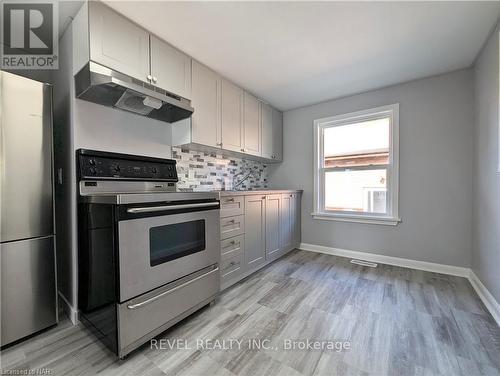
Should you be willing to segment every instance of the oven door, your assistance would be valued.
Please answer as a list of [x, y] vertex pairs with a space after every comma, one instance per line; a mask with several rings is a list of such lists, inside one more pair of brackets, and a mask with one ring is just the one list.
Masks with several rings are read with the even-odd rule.
[[219, 248], [219, 202], [173, 203], [139, 206], [132, 206], [120, 205], [118, 226], [120, 302], [123, 302], [219, 262], [220, 255]]

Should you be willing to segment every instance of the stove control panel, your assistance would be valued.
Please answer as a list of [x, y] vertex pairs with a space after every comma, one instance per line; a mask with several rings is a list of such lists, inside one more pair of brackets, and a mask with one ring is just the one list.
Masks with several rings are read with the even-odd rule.
[[177, 182], [178, 179], [175, 160], [148, 157], [88, 150], [84, 149], [77, 150], [77, 157], [79, 180], [91, 179], [94, 180], [128, 180], [151, 181], [160, 181]]

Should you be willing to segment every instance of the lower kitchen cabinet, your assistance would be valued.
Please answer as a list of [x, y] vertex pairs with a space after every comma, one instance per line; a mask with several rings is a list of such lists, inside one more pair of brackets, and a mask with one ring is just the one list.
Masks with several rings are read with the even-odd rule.
[[242, 278], [244, 271], [244, 233], [230, 238], [221, 240], [221, 257], [220, 268], [221, 286], [231, 284], [231, 281], [236, 281]]
[[[276, 191], [268, 194], [252, 193], [230, 197], [226, 196], [221, 199], [221, 226], [221, 262], [220, 266], [221, 274], [221, 289], [223, 290], [299, 246], [300, 242], [300, 208], [301, 194], [296, 191], [284, 192]], [[241, 214], [233, 217], [227, 214]]]
[[280, 193], [275, 195], [267, 195], [266, 198], [265, 223], [265, 247], [266, 259], [275, 258], [279, 257], [281, 249], [281, 213], [282, 201]]
[[294, 209], [293, 216], [293, 234], [292, 238], [293, 242], [293, 248], [298, 248], [301, 242], [301, 197], [300, 193], [293, 193], [293, 211]]
[[294, 224], [293, 226], [294, 218], [294, 204], [292, 194], [282, 194], [281, 197], [281, 249], [285, 251], [293, 248], [293, 232]]
[[281, 241], [281, 248], [284, 253], [299, 246], [301, 237], [300, 234], [300, 217], [301, 213], [300, 206], [300, 194], [293, 193], [291, 194], [281, 194], [281, 200], [282, 204], [281, 211], [281, 232], [282, 236]]
[[251, 195], [245, 197], [245, 253], [245, 269], [250, 270], [256, 268], [265, 263], [265, 217], [266, 197], [259, 195]]

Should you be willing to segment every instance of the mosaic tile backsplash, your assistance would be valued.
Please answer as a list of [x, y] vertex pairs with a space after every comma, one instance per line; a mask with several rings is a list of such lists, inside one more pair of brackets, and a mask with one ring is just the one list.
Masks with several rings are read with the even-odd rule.
[[260, 162], [224, 156], [222, 153], [212, 153], [192, 151], [185, 149], [176, 147], [172, 147], [172, 158], [176, 160], [179, 181], [177, 185], [178, 190], [183, 191], [202, 191], [225, 190], [233, 190], [237, 183], [246, 178], [236, 189], [241, 190], [247, 190], [267, 188], [267, 165]]

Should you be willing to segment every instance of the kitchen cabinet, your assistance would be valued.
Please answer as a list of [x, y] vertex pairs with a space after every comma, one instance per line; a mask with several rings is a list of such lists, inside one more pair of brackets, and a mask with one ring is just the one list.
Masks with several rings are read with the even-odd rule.
[[283, 161], [283, 114], [279, 111], [273, 108], [272, 111], [272, 159], [278, 161]]
[[233, 253], [230, 257], [221, 259], [220, 271], [221, 283], [222, 284], [232, 279], [236, 278], [242, 274], [244, 269], [243, 270], [244, 265], [243, 254], [244, 253], [238, 252], [234, 254]]
[[280, 253], [281, 247], [281, 197], [280, 193], [275, 195], [266, 195], [265, 220], [265, 247], [266, 259], [269, 259]]
[[293, 199], [293, 238], [293, 248], [299, 248], [301, 241], [301, 203], [300, 194], [294, 193], [293, 195], [292, 193]]
[[262, 157], [273, 160], [282, 161], [282, 138], [283, 136], [282, 113], [265, 103], [261, 103], [261, 113], [262, 135]]
[[301, 194], [294, 191], [276, 191], [272, 192], [262, 191], [255, 191], [242, 194], [224, 195], [220, 198], [221, 206], [221, 216], [220, 220], [221, 230], [221, 289], [223, 290], [292, 250], [300, 245], [300, 204]]
[[185, 54], [151, 34], [150, 55], [151, 53], [151, 74], [153, 84], [172, 93], [188, 99], [191, 99], [191, 58]]
[[99, 2], [91, 1], [89, 5], [89, 38], [90, 60], [94, 61], [114, 70], [142, 81], [149, 82], [150, 70], [150, 60], [149, 33], [103, 4]]
[[75, 37], [74, 68], [76, 73], [90, 61], [95, 62], [116, 71], [190, 100], [194, 111], [192, 118], [185, 121], [177, 122], [172, 128], [172, 144], [202, 151], [211, 151], [219, 149], [239, 155], [243, 154], [257, 160], [274, 161], [282, 161], [282, 114], [271, 106], [260, 101], [254, 96], [240, 87], [221, 77], [218, 74], [116, 12], [101, 2], [92, 1], [85, 4], [75, 20], [76, 33]]
[[238, 253], [243, 254], [244, 248], [244, 233], [227, 239], [221, 240], [221, 259], [225, 259], [229, 258]]
[[222, 78], [221, 83], [221, 117], [222, 139], [222, 149], [241, 152], [243, 148], [243, 121], [242, 112], [244, 91], [240, 88], [232, 83]]
[[222, 240], [245, 233], [245, 216], [241, 215], [240, 216], [226, 217], [221, 219], [220, 225], [221, 239]]
[[222, 197], [220, 201], [220, 217], [222, 218], [232, 216], [244, 215], [244, 196], [235, 196], [233, 197]]
[[191, 99], [191, 58], [175, 48], [137, 25], [100, 2], [92, 1], [89, 5], [89, 59], [121, 73], [151, 84], [185, 98]]
[[247, 154], [257, 156], [261, 156], [262, 151], [261, 142], [261, 129], [260, 108], [260, 104], [257, 98], [247, 92], [244, 92], [243, 121], [243, 147], [241, 151]]
[[272, 159], [274, 154], [273, 145], [273, 108], [269, 105], [262, 102], [261, 105], [261, 114], [262, 134], [262, 138], [261, 142], [262, 146], [262, 157]]
[[240, 235], [221, 241], [221, 273], [220, 273], [222, 285], [241, 276], [244, 271], [244, 235]]
[[293, 207], [294, 203], [292, 199], [292, 194], [281, 194], [281, 224], [280, 228], [281, 232], [281, 250], [285, 251], [293, 248], [293, 237], [294, 221], [293, 216], [295, 211]]
[[265, 263], [265, 210], [266, 200], [265, 196], [256, 195], [245, 196], [245, 249], [244, 253], [245, 267], [248, 270], [254, 269]]
[[191, 142], [198, 144], [215, 147], [221, 147], [221, 128], [219, 108], [220, 80], [218, 74], [198, 62], [193, 60], [192, 65], [192, 105], [195, 109], [191, 119]]

